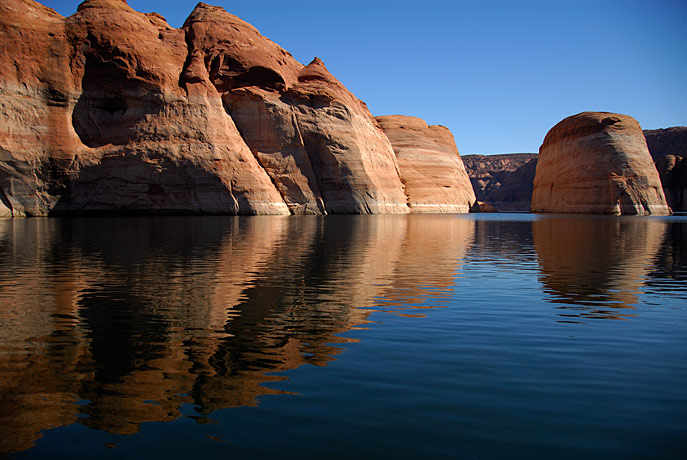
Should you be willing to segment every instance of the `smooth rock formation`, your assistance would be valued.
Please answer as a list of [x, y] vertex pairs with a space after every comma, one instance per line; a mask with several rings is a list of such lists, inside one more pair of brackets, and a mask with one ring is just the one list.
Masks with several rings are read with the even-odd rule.
[[190, 74], [185, 32], [169, 27], [159, 15], [134, 12], [124, 1], [88, 0], [79, 6], [77, 13], [66, 19], [30, 0], [7, 0], [0, 8], [0, 40], [4, 49], [0, 64], [4, 72], [0, 81], [5, 102], [0, 114], [7, 131], [1, 140], [3, 170], [0, 185], [4, 193], [4, 204], [14, 216], [103, 212], [176, 212], [246, 214], [288, 214], [288, 209], [268, 176], [243, 141], [214, 87], [202, 78], [179, 78]]
[[446, 127], [436, 125], [428, 126], [426, 122], [418, 118], [398, 115], [382, 116], [376, 118], [391, 142], [399, 164], [401, 179], [404, 185], [411, 213], [467, 213], [475, 200], [475, 195], [451, 133]]
[[319, 214], [332, 213], [409, 213], [398, 165], [391, 144], [367, 108], [329, 73], [319, 58], [305, 67], [247, 23], [219, 8], [199, 3], [181, 30], [170, 27], [159, 13], [137, 13], [123, 0], [85, 0], [68, 19], [31, 0], [5, 0], [0, 6], [0, 183], [0, 216], [20, 216], [95, 213]]
[[190, 55], [209, 76], [210, 80], [222, 97], [225, 107], [235, 122], [244, 139], [269, 175], [293, 213], [408, 213], [406, 200], [398, 172], [398, 165], [389, 142], [366, 107], [329, 73], [322, 61], [316, 58], [305, 68], [279, 46], [260, 35], [256, 29], [220, 8], [199, 3], [184, 25], [191, 46]]
[[467, 155], [462, 157], [464, 163], [475, 193], [477, 200], [488, 203], [500, 211], [530, 211], [532, 187], [536, 165], [537, 154], [525, 153], [515, 153], [513, 154], [479, 155]]
[[667, 215], [671, 212], [666, 202], [659, 177], [650, 155], [640, 126], [631, 116], [602, 112], [585, 112], [564, 119], [550, 130], [540, 148], [532, 199], [532, 212], [551, 213], [582, 213], [624, 215]]

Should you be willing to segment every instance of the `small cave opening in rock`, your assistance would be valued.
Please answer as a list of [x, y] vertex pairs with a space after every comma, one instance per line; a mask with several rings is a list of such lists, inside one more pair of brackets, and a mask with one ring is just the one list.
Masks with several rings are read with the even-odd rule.
[[[218, 57], [212, 61], [210, 68], [211, 79], [216, 88], [221, 92], [237, 88], [252, 86], [257, 86], [265, 89], [278, 90], [285, 88], [285, 81], [279, 73], [269, 68], [261, 66], [255, 66], [245, 70], [239, 63], [228, 57], [224, 57], [220, 62]], [[228, 65], [231, 63], [235, 65]]]
[[282, 77], [275, 70], [260, 66], [255, 66], [248, 69], [248, 71], [237, 77], [237, 87], [253, 85], [260, 86], [260, 87], [277, 89], [284, 86], [285, 83]]
[[112, 97], [104, 99], [100, 108], [113, 115], [118, 112], [122, 114], [126, 113], [127, 107], [126, 102], [123, 97], [119, 96], [117, 97]]
[[72, 123], [77, 134], [83, 143], [90, 147], [97, 147], [109, 144], [121, 145], [127, 143], [131, 135], [131, 128], [142, 119], [145, 114], [156, 110], [155, 98], [144, 101], [140, 94], [144, 94], [144, 88], [140, 88], [137, 82], [128, 77], [126, 69], [119, 65], [96, 56], [87, 56], [82, 83], [82, 93], [72, 113]]

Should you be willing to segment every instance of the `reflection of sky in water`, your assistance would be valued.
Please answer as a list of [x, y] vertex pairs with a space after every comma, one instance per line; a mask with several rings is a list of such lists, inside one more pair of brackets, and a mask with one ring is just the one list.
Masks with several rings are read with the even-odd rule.
[[[679, 306], [685, 299], [685, 223], [677, 219], [510, 215], [450, 216], [412, 216], [248, 217], [89, 219], [30, 219], [0, 220], [0, 418], [0, 451], [22, 451], [38, 440], [39, 432], [75, 423], [107, 433], [125, 435], [139, 433], [144, 422], [172, 422], [180, 417], [211, 425], [213, 413], [223, 408], [258, 405], [266, 395], [290, 394], [284, 373], [308, 364], [319, 368], [341, 358], [344, 348], [398, 345], [399, 360], [427, 360], [426, 374], [470, 353], [485, 354], [502, 345], [508, 330], [538, 323], [542, 341], [557, 323], [586, 323], [568, 326], [595, 330], [595, 319], [650, 320], [661, 300], [672, 299]], [[358, 367], [375, 366], [373, 349], [368, 362], [359, 362]]]

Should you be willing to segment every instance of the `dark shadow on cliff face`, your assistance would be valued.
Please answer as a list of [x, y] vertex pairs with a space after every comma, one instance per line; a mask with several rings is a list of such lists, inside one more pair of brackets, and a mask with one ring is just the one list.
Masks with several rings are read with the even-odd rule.
[[67, 182], [59, 200], [51, 212], [50, 216], [71, 215], [167, 214], [239, 214], [238, 203], [234, 201], [231, 192], [218, 176], [203, 169], [188, 161], [177, 163], [165, 158], [144, 158], [124, 150], [121, 154], [106, 156], [96, 165], [82, 168], [76, 177]]
[[638, 297], [643, 291], [652, 262], [662, 242], [666, 223], [649, 219], [624, 218], [552, 216], [538, 218], [533, 224], [534, 243], [540, 266], [540, 281], [550, 303], [559, 304], [559, 315], [570, 321], [580, 321], [586, 319], [626, 319], [634, 314], [630, 311], [638, 301]]
[[272, 180], [293, 214], [326, 214], [312, 165], [299, 131], [296, 116], [292, 107], [280, 103], [278, 99], [270, 100], [258, 98], [249, 91], [227, 91], [222, 94], [223, 105], [226, 112], [230, 115], [243, 139]]
[[90, 147], [98, 147], [109, 144], [124, 145], [137, 136], [133, 128], [149, 114], [158, 112], [162, 106], [162, 99], [160, 95], [139, 83], [136, 79], [129, 78], [125, 69], [112, 62], [107, 62], [96, 56], [87, 56], [82, 85], [82, 94], [74, 108], [72, 120], [75, 131], [83, 143]]

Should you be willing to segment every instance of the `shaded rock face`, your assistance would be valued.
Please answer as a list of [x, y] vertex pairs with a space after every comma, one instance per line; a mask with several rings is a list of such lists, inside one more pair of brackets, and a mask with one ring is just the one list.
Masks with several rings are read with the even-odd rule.
[[435, 125], [430, 126], [419, 118], [395, 115], [376, 118], [390, 141], [398, 160], [401, 179], [404, 185], [411, 213], [467, 213], [475, 200], [475, 195], [451, 133], [446, 127]]
[[86, 213], [204, 213], [235, 214], [344, 213], [405, 213], [409, 211], [391, 144], [365, 106], [328, 72], [319, 59], [305, 67], [250, 25], [216, 7], [199, 4], [181, 29], [171, 28], [160, 14], [135, 12], [122, 0], [87, 0], [67, 19], [31, 0], [5, 0], [0, 6], [0, 119], [4, 128], [0, 136], [0, 216], [44, 215]]
[[661, 129], [647, 130], [643, 131], [650, 152], [655, 161], [667, 155], [673, 155], [683, 157], [687, 157], [687, 127], [680, 126]]
[[486, 203], [482, 201], [475, 201], [475, 203], [471, 206], [470, 211], [470, 212], [475, 213], [492, 213], [497, 212], [497, 209], [492, 205], [488, 203]]
[[687, 157], [683, 157], [672, 155], [666, 155], [656, 161], [656, 165], [661, 181], [667, 202], [673, 211], [678, 212], [687, 212]]
[[492, 204], [496, 209], [503, 211], [530, 211], [533, 186], [537, 163], [537, 158], [534, 158], [523, 165], [505, 177], [500, 187], [496, 187], [488, 196], [488, 202]]
[[546, 136], [540, 149], [534, 182], [532, 205], [532, 212], [588, 213], [597, 214], [665, 215], [670, 214], [658, 174], [648, 150], [641, 128], [635, 119], [626, 115], [600, 112], [584, 112], [565, 119], [552, 128]]
[[645, 130], [644, 134], [650, 151], [661, 179], [667, 202], [673, 211], [682, 212], [687, 212], [687, 127], [672, 127], [664, 129]]
[[476, 196], [477, 200], [490, 204], [496, 209], [502, 211], [529, 211], [531, 202], [532, 186], [536, 164], [537, 154], [523, 153], [513, 154], [481, 155], [467, 155], [462, 157]]

